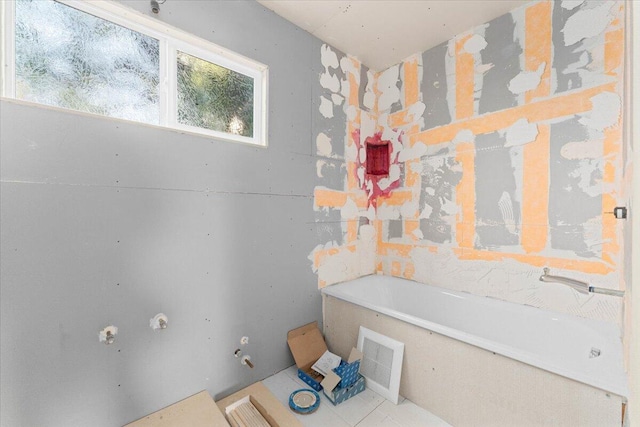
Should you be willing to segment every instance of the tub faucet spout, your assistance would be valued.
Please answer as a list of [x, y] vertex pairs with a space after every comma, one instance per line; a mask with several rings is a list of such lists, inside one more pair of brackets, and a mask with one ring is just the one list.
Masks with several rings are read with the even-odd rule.
[[549, 268], [543, 268], [543, 273], [538, 280], [545, 282], [551, 282], [560, 283], [570, 287], [575, 290], [583, 294], [595, 293], [613, 296], [622, 297], [624, 296], [624, 291], [596, 287], [589, 285], [589, 283], [569, 278], [558, 276], [549, 275]]
[[573, 279], [557, 276], [549, 275], [549, 268], [544, 268], [543, 273], [538, 280], [545, 282], [554, 282], [563, 284], [570, 287], [575, 290], [583, 294], [589, 294], [590, 288], [589, 284], [585, 282]]

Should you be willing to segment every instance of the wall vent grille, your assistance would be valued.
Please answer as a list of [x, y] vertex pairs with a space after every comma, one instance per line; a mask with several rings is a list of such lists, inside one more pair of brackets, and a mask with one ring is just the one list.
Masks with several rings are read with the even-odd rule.
[[393, 359], [393, 351], [392, 349], [372, 340], [365, 338], [363, 344], [363, 360], [361, 368], [361, 371], [364, 376], [371, 379], [386, 388], [389, 388], [391, 377], [391, 371]]

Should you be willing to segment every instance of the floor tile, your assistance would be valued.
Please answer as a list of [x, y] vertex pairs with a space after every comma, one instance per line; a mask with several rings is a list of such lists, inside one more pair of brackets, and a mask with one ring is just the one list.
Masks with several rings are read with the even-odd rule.
[[[321, 399], [320, 406], [315, 413], [307, 415], [295, 414], [298, 420], [306, 426], [311, 427], [414, 427], [452, 427], [434, 415], [400, 396], [398, 405], [395, 405], [369, 389], [365, 389], [365, 391], [338, 405], [334, 406], [321, 391], [319, 394]], [[294, 365], [264, 380], [265, 385], [287, 408], [289, 395], [294, 391], [301, 388], [309, 387], [297, 377], [297, 369]]]
[[419, 407], [409, 400], [405, 400], [397, 405], [385, 400], [381, 405], [376, 408], [375, 412], [385, 416], [391, 419], [403, 427], [452, 427], [448, 423], [424, 409]]

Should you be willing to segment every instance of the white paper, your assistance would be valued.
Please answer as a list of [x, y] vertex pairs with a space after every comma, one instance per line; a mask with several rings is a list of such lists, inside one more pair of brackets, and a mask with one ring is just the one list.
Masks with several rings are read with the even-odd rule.
[[327, 373], [332, 371], [332, 370], [340, 365], [341, 360], [340, 356], [332, 353], [327, 350], [315, 363], [311, 368], [322, 375], [327, 377]]

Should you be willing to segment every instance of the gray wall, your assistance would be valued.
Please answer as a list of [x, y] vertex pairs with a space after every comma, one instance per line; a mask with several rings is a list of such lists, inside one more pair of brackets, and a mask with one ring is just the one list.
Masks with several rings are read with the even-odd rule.
[[[286, 331], [321, 317], [321, 301], [307, 255], [319, 241], [312, 196], [316, 180], [311, 128], [318, 111], [312, 108], [312, 91], [317, 91], [320, 41], [252, 1], [170, 1], [163, 5], [159, 19], [269, 65], [269, 149], [264, 149], [183, 134], [159, 128], [1, 101], [1, 274], [0, 278], [1, 348], [0, 426], [114, 426], [124, 424], [206, 388], [217, 399], [293, 364], [286, 342]], [[246, 348], [257, 368], [242, 367], [232, 355], [243, 335], [251, 337]], [[98, 342], [98, 331], [110, 324], [120, 327], [115, 344], [107, 346]], [[160, 311], [168, 315], [170, 328], [157, 333], [149, 329], [149, 319]], [[148, 1], [124, 3], [148, 14]]]

